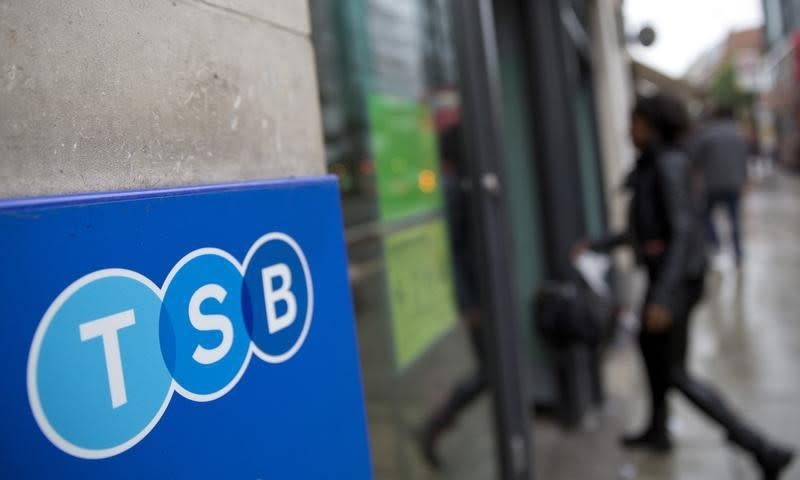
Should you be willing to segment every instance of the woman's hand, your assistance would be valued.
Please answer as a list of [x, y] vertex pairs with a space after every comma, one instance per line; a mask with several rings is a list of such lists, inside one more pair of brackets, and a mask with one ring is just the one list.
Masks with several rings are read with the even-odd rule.
[[644, 327], [648, 333], [660, 333], [672, 326], [672, 317], [671, 312], [667, 307], [657, 304], [648, 304], [645, 309]]
[[590, 250], [590, 243], [586, 240], [581, 240], [576, 243], [573, 247], [572, 252], [572, 258], [573, 260], [579, 257], [585, 253]]

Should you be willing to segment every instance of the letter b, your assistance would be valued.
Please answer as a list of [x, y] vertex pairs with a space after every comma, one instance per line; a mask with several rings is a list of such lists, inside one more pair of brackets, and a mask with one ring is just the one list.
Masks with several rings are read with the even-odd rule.
[[[296, 319], [297, 311], [297, 302], [295, 297], [291, 290], [292, 279], [289, 267], [285, 263], [280, 263], [261, 269], [264, 294], [265, 309], [267, 318], [268, 333], [273, 334], [291, 326]], [[284, 302], [286, 305], [286, 310], [282, 315], [278, 316], [276, 307], [279, 302]], [[279, 285], [277, 289], [273, 286], [273, 279], [279, 279]]]

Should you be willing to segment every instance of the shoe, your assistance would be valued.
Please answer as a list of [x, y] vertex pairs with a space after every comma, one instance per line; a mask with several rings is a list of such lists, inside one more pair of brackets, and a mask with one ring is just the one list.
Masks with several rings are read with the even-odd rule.
[[430, 468], [435, 471], [441, 471], [442, 467], [441, 461], [436, 451], [436, 435], [431, 428], [423, 428], [416, 436], [416, 441], [421, 455]]
[[757, 454], [756, 459], [762, 471], [764, 480], [776, 480], [779, 478], [781, 471], [785, 469], [791, 462], [794, 456], [794, 452], [786, 448], [775, 446], [767, 446], [762, 451]]
[[631, 449], [645, 449], [660, 453], [666, 453], [672, 450], [673, 446], [670, 436], [666, 431], [647, 430], [643, 433], [638, 435], [623, 436], [620, 443], [623, 447]]

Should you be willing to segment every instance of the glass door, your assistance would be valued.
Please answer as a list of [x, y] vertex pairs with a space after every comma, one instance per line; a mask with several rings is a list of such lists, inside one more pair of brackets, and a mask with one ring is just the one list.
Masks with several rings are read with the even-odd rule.
[[[377, 479], [411, 479], [440, 478], [477, 479], [496, 478], [494, 438], [489, 399], [475, 352], [481, 351], [479, 294], [471, 257], [469, 191], [463, 178], [460, 131], [461, 111], [449, 0], [310, 0], [329, 171], [340, 178], [365, 392], [373, 463]], [[437, 459], [448, 467], [439, 473], [428, 464]]]

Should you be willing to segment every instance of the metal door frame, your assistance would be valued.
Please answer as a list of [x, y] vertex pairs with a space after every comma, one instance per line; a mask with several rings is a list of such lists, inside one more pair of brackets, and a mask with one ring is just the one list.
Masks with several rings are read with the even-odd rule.
[[531, 429], [528, 406], [527, 367], [522, 354], [524, 350], [515, 298], [512, 251], [509, 247], [512, 241], [509, 207], [504, 188], [505, 184], [501, 87], [492, 0], [462, 0], [454, 3], [453, 12], [462, 96], [464, 137], [467, 166], [475, 201], [473, 215], [479, 220], [476, 234], [482, 254], [477, 260], [482, 273], [485, 311], [484, 330], [486, 334], [486, 369], [493, 397], [498, 465], [501, 478], [509, 480], [528, 480], [533, 478], [531, 455]]

